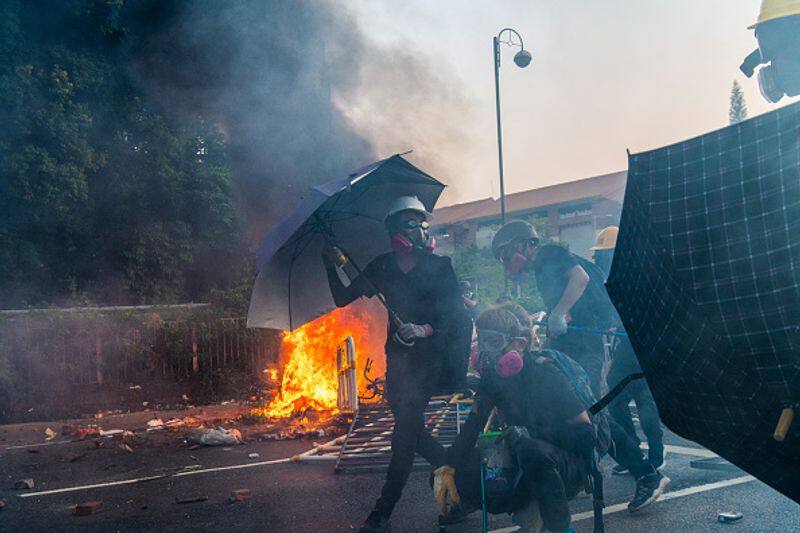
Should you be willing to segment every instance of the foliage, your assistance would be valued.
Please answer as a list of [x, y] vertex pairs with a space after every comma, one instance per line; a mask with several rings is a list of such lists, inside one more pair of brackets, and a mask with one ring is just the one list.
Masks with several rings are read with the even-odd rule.
[[[509, 281], [507, 287], [504, 278], [503, 268], [494, 257], [490, 247], [480, 248], [473, 244], [468, 246], [457, 247], [453, 257], [453, 264], [459, 279], [470, 281], [477, 293], [480, 308], [495, 303], [508, 294], [527, 309], [532, 312], [542, 310], [544, 306], [535, 283], [535, 279], [529, 279], [524, 283], [517, 285]], [[541, 244], [554, 244], [550, 237], [546, 221], [540, 218], [529, 217], [528, 221], [532, 223], [539, 234]], [[501, 225], [497, 224], [490, 227], [493, 233], [499, 229]]]
[[0, 5], [0, 180], [0, 308], [83, 303], [133, 304], [206, 300], [212, 292], [225, 291], [240, 280], [248, 259], [235, 206], [224, 137], [218, 126], [202, 116], [173, 118], [150, 100], [131, 73], [130, 64], [136, 59], [134, 42], [148, 31], [146, 13], [151, 2], [68, 0], [48, 3], [46, 10], [40, 3], [9, 0]]
[[747, 109], [742, 89], [738, 82], [734, 80], [731, 91], [729, 113], [729, 123], [732, 125], [747, 119]]

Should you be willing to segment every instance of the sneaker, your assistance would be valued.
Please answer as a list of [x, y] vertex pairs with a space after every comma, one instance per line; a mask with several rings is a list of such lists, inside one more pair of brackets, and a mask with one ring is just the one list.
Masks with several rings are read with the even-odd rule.
[[359, 533], [386, 533], [390, 532], [390, 527], [389, 518], [385, 517], [377, 511], [373, 510], [359, 530]]
[[469, 514], [479, 509], [462, 502], [451, 507], [446, 515], [440, 515], [438, 518], [438, 522], [439, 526], [444, 526], [453, 525], [464, 521]]
[[648, 454], [648, 461], [652, 466], [658, 470], [662, 470], [666, 463], [666, 453], [662, 445], [659, 447], [653, 447], [649, 449]]
[[612, 474], [615, 475], [625, 475], [629, 473], [629, 469], [628, 468], [618, 464], [612, 467]]
[[643, 508], [657, 500], [671, 479], [658, 472], [641, 477], [637, 481], [635, 494], [628, 506], [629, 512], [635, 512]]

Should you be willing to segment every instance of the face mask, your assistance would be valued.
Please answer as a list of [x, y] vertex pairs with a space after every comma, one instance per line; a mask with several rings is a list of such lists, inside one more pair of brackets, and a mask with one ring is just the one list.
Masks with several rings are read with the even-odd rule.
[[478, 340], [480, 353], [477, 357], [483, 362], [484, 366], [491, 366], [496, 374], [503, 378], [509, 378], [515, 376], [522, 370], [524, 365], [522, 355], [516, 350], [506, 350], [513, 340], [519, 339], [517, 337], [513, 337], [501, 332], [490, 330], [480, 330], [478, 333]]
[[425, 252], [431, 254], [434, 250], [436, 245], [436, 241], [434, 237], [430, 236], [420, 228], [407, 235], [399, 233], [392, 236], [390, 244], [393, 251], [402, 254], [410, 254], [416, 250]]

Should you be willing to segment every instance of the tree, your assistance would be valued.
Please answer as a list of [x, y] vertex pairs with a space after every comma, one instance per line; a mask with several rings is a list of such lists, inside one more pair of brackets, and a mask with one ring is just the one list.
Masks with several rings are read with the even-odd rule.
[[10, 0], [0, 4], [0, 152], [0, 308], [53, 304], [97, 303], [102, 304], [161, 303], [200, 300], [239, 281], [251, 259], [245, 248], [234, 199], [223, 131], [204, 116], [171, 118], [143, 91], [131, 71], [134, 37], [146, 32], [151, 19], [141, 15], [152, 2], [129, 4], [120, 1], [66, 0], [48, 3], [45, 9], [38, 3]]
[[747, 109], [742, 89], [737, 80], [734, 80], [731, 91], [730, 99], [729, 118], [729, 123], [732, 125], [747, 119]]

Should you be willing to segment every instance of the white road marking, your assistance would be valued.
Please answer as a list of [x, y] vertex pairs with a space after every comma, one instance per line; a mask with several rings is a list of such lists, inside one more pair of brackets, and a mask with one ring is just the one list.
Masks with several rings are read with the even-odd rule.
[[[747, 475], [717, 482], [701, 485], [689, 487], [675, 491], [664, 493], [660, 497], [654, 504], [669, 500], [737, 485], [750, 482], [756, 479], [752, 476]], [[628, 505], [626, 502], [605, 507], [603, 511], [603, 515], [613, 514], [627, 509]], [[572, 522], [576, 522], [594, 517], [592, 511], [586, 511], [571, 516]], [[511, 533], [519, 530], [519, 526], [511, 526], [490, 531], [490, 533]]]
[[[718, 457], [718, 455], [712, 451], [704, 448], [698, 448], [685, 446], [669, 445], [664, 445], [665, 451], [677, 454], [693, 456], [707, 458]], [[647, 444], [643, 444], [639, 447], [643, 450], [648, 450]]]
[[19, 495], [20, 498], [26, 498], [86, 490], [97, 488], [132, 484], [171, 477], [179, 477], [230, 470], [250, 468], [290, 462], [291, 458], [284, 458], [274, 460], [202, 469], [179, 471], [175, 473], [123, 480], [64, 488], [33, 492], [27, 492]]

